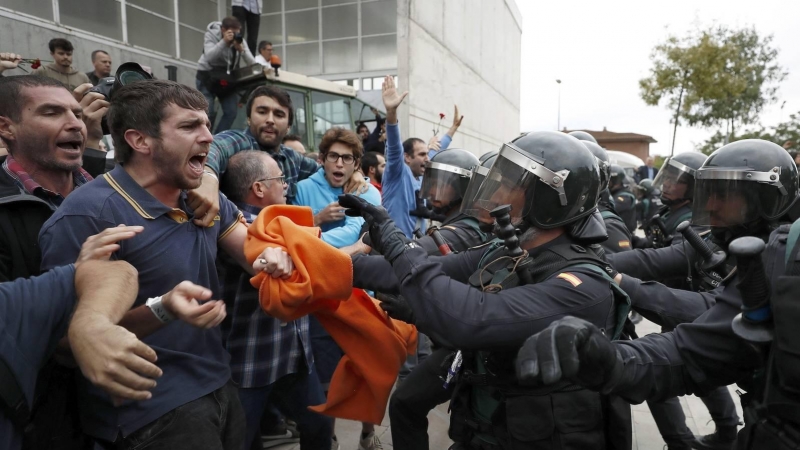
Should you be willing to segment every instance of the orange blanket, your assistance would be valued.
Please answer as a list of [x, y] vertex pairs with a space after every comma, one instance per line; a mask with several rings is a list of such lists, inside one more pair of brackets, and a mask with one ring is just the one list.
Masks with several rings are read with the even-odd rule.
[[264, 209], [249, 228], [245, 248], [247, 259], [252, 263], [266, 247], [280, 247], [290, 254], [297, 270], [285, 281], [261, 272], [251, 279], [251, 284], [258, 289], [262, 308], [273, 317], [289, 322], [312, 312], [345, 353], [332, 378], [326, 404], [310, 408], [330, 416], [377, 424], [382, 422], [390, 393], [400, 368], [408, 355], [416, 350], [416, 327], [389, 318], [363, 290], [352, 288], [352, 263], [349, 256], [319, 239], [320, 229], [314, 227], [311, 209], [307, 207], [275, 205]]

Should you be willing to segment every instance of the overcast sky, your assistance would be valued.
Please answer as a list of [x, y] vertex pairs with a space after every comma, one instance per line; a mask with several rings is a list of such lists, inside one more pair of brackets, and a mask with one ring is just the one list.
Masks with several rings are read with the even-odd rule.
[[[778, 61], [790, 74], [780, 86], [778, 103], [768, 107], [761, 115], [761, 123], [768, 127], [788, 118], [789, 114], [800, 111], [800, 0], [763, 0], [755, 1], [731, 0], [678, 0], [656, 1], [600, 0], [515, 0], [523, 16], [521, 84], [521, 131], [557, 129], [558, 86], [555, 80], [561, 78], [561, 128], [582, 129], [634, 132], [652, 136], [659, 142], [650, 146], [652, 154], [669, 154], [672, 137], [671, 112], [664, 106], [646, 106], [639, 96], [638, 80], [648, 75], [651, 50], [671, 32], [681, 35], [698, 23], [706, 25], [716, 23], [737, 27], [754, 25], [759, 34], [774, 34], [773, 45], [780, 49]], [[675, 152], [687, 151], [713, 134], [714, 130], [681, 126], [677, 132]], [[786, 101], [782, 114], [779, 106]]]

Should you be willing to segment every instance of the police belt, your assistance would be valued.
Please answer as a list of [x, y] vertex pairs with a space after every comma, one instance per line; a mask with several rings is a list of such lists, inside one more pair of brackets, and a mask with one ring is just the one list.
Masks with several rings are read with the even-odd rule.
[[540, 396], [548, 395], [557, 392], [574, 392], [585, 388], [574, 384], [568, 381], [561, 381], [553, 385], [528, 387], [528, 386], [520, 386], [515, 376], [504, 376], [492, 373], [475, 373], [470, 370], [464, 370], [459, 375], [459, 381], [474, 386], [488, 386], [500, 388], [504, 393]]

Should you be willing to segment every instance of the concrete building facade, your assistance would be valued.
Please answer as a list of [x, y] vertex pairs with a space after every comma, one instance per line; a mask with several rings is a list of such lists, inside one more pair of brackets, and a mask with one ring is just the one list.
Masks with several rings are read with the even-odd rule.
[[[480, 154], [493, 150], [519, 134], [521, 17], [514, 0], [263, 0], [259, 38], [273, 43], [274, 52], [283, 59], [282, 69], [353, 86], [379, 107], [381, 80], [386, 74], [395, 76], [401, 90], [409, 90], [409, 97], [400, 113], [404, 137], [430, 138], [442, 112], [446, 115], [440, 126], [440, 134], [445, 132], [452, 121], [453, 105], [457, 104], [465, 119], [452, 145]], [[102, 49], [111, 55], [114, 69], [122, 62], [134, 61], [151, 68], [156, 78], [167, 79], [167, 65], [177, 66], [177, 81], [191, 86], [195, 85], [196, 62], [202, 51], [203, 35], [209, 23], [230, 15], [230, 0], [0, 0], [0, 51], [20, 53], [27, 58], [49, 59], [48, 41], [55, 37], [67, 37], [74, 45], [73, 66], [84, 72], [92, 70], [90, 54], [93, 50]], [[5, 74], [12, 75], [25, 73], [18, 69]]]

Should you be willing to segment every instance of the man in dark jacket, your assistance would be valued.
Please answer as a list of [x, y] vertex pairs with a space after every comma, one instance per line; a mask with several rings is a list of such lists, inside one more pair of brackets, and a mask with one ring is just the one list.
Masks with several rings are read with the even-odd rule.
[[82, 119], [84, 110], [62, 83], [55, 80], [39, 76], [3, 78], [0, 82], [0, 137], [8, 147], [9, 155], [0, 161], [0, 280], [5, 281], [38, 275], [41, 258], [38, 243], [38, 234], [41, 227], [69, 193], [93, 178], [82, 169], [84, 147], [88, 131]]
[[658, 168], [654, 167], [654, 159], [648, 155], [644, 166], [640, 166], [637, 170], [635, 174], [635, 180], [637, 184], [645, 179], [649, 179], [653, 180], [659, 172]]

